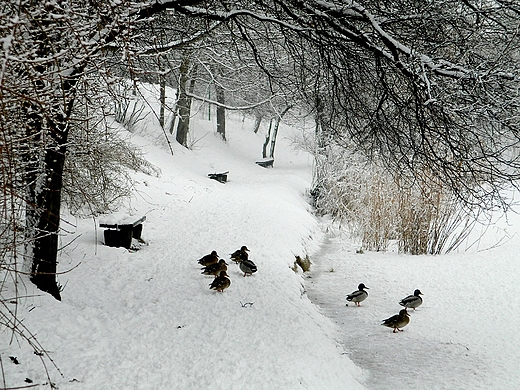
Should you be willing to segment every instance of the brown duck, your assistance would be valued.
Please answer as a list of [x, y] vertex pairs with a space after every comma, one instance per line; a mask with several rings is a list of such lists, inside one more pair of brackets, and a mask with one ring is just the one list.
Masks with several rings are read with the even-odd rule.
[[210, 254], [206, 255], [200, 259], [198, 261], [199, 264], [203, 266], [206, 266], [217, 263], [220, 260], [216, 251], [212, 251]]
[[210, 285], [210, 288], [219, 292], [222, 292], [230, 286], [231, 282], [227, 275], [226, 271], [221, 271], [219, 275], [213, 281]]
[[409, 324], [410, 319], [409, 314], [408, 314], [406, 309], [401, 309], [399, 313], [387, 319], [383, 320], [383, 321], [381, 325], [387, 326], [385, 327], [393, 328], [393, 333], [396, 333], [398, 331], [402, 331], [402, 329], [399, 329]]
[[221, 272], [222, 271], [227, 271], [227, 264], [224, 259], [220, 259], [217, 263], [213, 264], [211, 264], [203, 268], [201, 273], [205, 275], [214, 275], [216, 278]]
[[237, 264], [243, 261], [248, 259], [248, 254], [249, 248], [248, 250], [247, 246], [243, 246], [230, 255], [232, 260]]

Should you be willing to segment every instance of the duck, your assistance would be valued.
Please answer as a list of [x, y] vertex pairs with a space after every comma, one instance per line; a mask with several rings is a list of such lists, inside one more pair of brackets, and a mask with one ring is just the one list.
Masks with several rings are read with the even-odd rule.
[[381, 324], [382, 325], [391, 328], [393, 328], [393, 333], [396, 333], [398, 331], [402, 331], [402, 329], [399, 329], [405, 326], [409, 324], [410, 318], [406, 308], [400, 310], [399, 314], [397, 314], [389, 318], [384, 320]]
[[217, 263], [211, 264], [203, 268], [201, 273], [205, 275], [214, 275], [216, 278], [221, 272], [222, 271], [227, 271], [227, 264], [224, 259], [220, 259]]
[[248, 254], [249, 248], [248, 250], [247, 246], [243, 246], [230, 255], [232, 260], [236, 262], [237, 264], [244, 260], [247, 260], [248, 258]]
[[419, 289], [416, 289], [413, 295], [410, 295], [402, 299], [399, 303], [400, 305], [405, 307], [406, 308], [413, 308], [414, 310], [418, 307], [423, 303], [423, 298], [419, 295], [423, 295]]
[[219, 257], [216, 251], [214, 249], [210, 254], [206, 255], [200, 259], [198, 261], [199, 264], [203, 266], [206, 266], [217, 263], [219, 261]]
[[226, 271], [221, 271], [220, 273], [213, 281], [210, 285], [210, 289], [216, 290], [218, 292], [222, 292], [230, 286], [231, 282]]
[[254, 262], [248, 259], [244, 260], [239, 263], [239, 266], [242, 272], [244, 272], [244, 277], [247, 275], [251, 275], [256, 272], [257, 272], [257, 267], [254, 263]]
[[368, 296], [368, 292], [367, 292], [363, 289], [370, 289], [367, 287], [362, 283], [358, 285], [358, 290], [353, 292], [352, 293], [347, 295], [346, 298], [347, 301], [351, 301], [356, 303], [356, 306], [360, 306], [360, 302], [364, 301]]

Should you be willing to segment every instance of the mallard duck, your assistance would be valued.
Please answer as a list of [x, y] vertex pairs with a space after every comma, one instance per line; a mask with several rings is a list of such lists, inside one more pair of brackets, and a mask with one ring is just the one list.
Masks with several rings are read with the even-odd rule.
[[248, 253], [246, 253], [250, 250], [246, 247], [248, 246], [243, 246], [230, 255], [232, 260], [236, 262], [234, 263], [238, 263], [244, 260], [247, 260], [248, 258]]
[[416, 289], [413, 295], [410, 295], [402, 299], [399, 303], [400, 305], [405, 307], [408, 308], [413, 308], [414, 310], [418, 307], [423, 303], [423, 299], [419, 296], [422, 295], [421, 291], [418, 289]]
[[247, 259], [242, 261], [239, 264], [239, 266], [242, 272], [244, 272], [244, 277], [249, 274], [250, 275], [251, 275], [257, 271], [257, 266], [250, 260]]
[[213, 281], [210, 285], [210, 289], [213, 289], [219, 292], [222, 292], [230, 286], [231, 282], [227, 275], [226, 271], [221, 271], [219, 275]]
[[200, 259], [198, 261], [199, 264], [203, 266], [206, 266], [217, 263], [219, 260], [219, 258], [217, 253], [215, 250], [210, 253], [211, 254], [206, 255]]
[[360, 302], [364, 301], [368, 296], [368, 292], [367, 292], [363, 289], [370, 289], [367, 287], [362, 283], [358, 285], [358, 290], [351, 293], [346, 296], [346, 300], [349, 301], [355, 302], [357, 306], [360, 306]]
[[202, 269], [202, 274], [209, 275], [214, 275], [216, 278], [221, 272], [222, 271], [227, 271], [227, 264], [224, 259], [220, 259], [217, 263], [213, 264], [211, 264], [203, 268]]
[[408, 314], [406, 309], [401, 309], [399, 313], [387, 319], [383, 320], [383, 321], [381, 325], [387, 326], [385, 327], [393, 328], [393, 333], [396, 333], [398, 331], [402, 331], [402, 329], [399, 329], [409, 324], [410, 319], [409, 314]]

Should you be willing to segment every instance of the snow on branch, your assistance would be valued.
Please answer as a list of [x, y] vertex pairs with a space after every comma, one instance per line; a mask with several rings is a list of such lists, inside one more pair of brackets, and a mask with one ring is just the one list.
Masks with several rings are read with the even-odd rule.
[[231, 106], [224, 104], [220, 102], [209, 99], [187, 92], [186, 94], [187, 96], [198, 100], [204, 103], [212, 104], [213, 105], [222, 107], [228, 110], [234, 110], [238, 111], [243, 110], [250, 110], [263, 105], [270, 102], [275, 98], [283, 95], [280, 94], [276, 94], [269, 97], [259, 102], [254, 103], [246, 106]]
[[204, 30], [199, 31], [191, 36], [187, 38], [177, 40], [169, 42], [164, 44], [145, 47], [139, 50], [135, 50], [137, 55], [148, 55], [153, 54], [164, 53], [181, 48], [185, 47], [207, 36], [210, 32], [214, 30], [221, 25], [220, 21], [212, 26]]
[[[372, 14], [364, 7], [357, 3], [353, 2], [352, 7], [367, 19], [373, 28], [379, 35], [383, 41], [393, 53], [401, 53], [411, 58], [419, 59], [422, 64], [436, 73], [444, 76], [458, 78], [475, 78], [475, 73], [472, 71], [463, 67], [444, 60], [437, 62], [432, 58], [424, 54], [414, 52], [414, 50], [395, 39], [383, 29]], [[386, 52], [384, 57], [391, 58], [391, 54], [386, 51], [382, 48], [378, 48], [381, 53]], [[401, 62], [398, 57], [394, 55], [393, 58], [396, 62]]]

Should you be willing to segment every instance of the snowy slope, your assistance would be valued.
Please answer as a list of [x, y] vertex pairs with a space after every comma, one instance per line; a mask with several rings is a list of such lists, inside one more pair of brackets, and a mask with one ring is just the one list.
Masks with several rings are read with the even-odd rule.
[[[253, 163], [260, 158], [264, 135], [251, 133], [252, 123], [233, 116], [228, 121], [228, 143], [221, 142], [201, 112], [194, 120], [196, 143], [194, 150], [187, 150], [173, 143], [174, 155], [164, 146], [164, 138], [151, 117], [137, 133], [127, 135], [132, 142], [142, 147], [146, 158], [161, 170], [159, 178], [137, 173], [134, 195], [120, 215], [147, 216], [142, 237], [149, 243], [136, 252], [103, 246], [103, 233], [98, 220], [67, 219], [76, 227], [68, 226], [69, 234], [62, 236], [61, 271], [72, 270], [58, 277], [65, 287], [62, 303], [36, 291], [28, 281], [19, 286], [22, 295], [28, 295], [18, 306], [18, 318], [37, 338], [63, 375], [45, 359], [51, 380], [61, 389], [360, 389], [364, 373], [351, 362], [338, 342], [339, 329], [310, 302], [304, 291], [302, 275], [291, 271], [295, 256], [316, 251], [324, 238], [304, 196], [309, 185], [312, 160], [306, 154], [296, 153], [285, 138], [295, 130], [285, 127], [281, 130], [275, 169], [264, 169]], [[47, 384], [48, 378], [38, 356], [19, 338], [11, 341], [11, 332], [4, 330], [0, 335], [0, 352], [6, 387], [24, 386], [26, 378], [34, 384]], [[213, 277], [202, 275], [197, 260], [214, 249], [225, 259], [242, 245], [247, 245], [259, 271], [251, 277], [243, 277], [237, 266], [229, 261], [230, 288], [220, 294], [208, 288]], [[208, 179], [206, 174], [230, 170], [227, 184]], [[19, 364], [13, 364], [8, 356], [16, 357]]]

